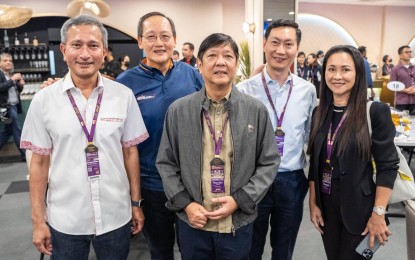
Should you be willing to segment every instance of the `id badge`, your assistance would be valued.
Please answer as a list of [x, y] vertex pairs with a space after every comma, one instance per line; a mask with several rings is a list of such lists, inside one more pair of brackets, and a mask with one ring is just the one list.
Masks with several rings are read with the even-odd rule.
[[225, 185], [224, 181], [225, 179], [224, 162], [219, 158], [215, 158], [210, 162], [211, 170], [211, 189], [212, 193], [224, 193], [225, 191]]
[[332, 170], [332, 166], [328, 163], [326, 163], [322, 171], [322, 184], [321, 189], [322, 193], [329, 195], [331, 194], [331, 188]]
[[100, 178], [100, 170], [98, 153], [98, 149], [95, 145], [91, 144], [89, 144], [85, 149], [87, 166], [88, 178], [91, 180]]
[[275, 132], [275, 136], [278, 147], [279, 152], [280, 156], [283, 156], [283, 152], [284, 142], [285, 134], [282, 130], [281, 128], [277, 128], [277, 130]]

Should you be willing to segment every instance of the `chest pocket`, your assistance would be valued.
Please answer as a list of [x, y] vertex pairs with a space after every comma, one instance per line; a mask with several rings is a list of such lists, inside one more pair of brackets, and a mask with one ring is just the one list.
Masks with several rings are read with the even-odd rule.
[[99, 116], [96, 128], [97, 128], [97, 133], [100, 133], [100, 137], [105, 139], [111, 137], [115, 137], [119, 140], [121, 140], [121, 138], [126, 117], [124, 115], [120, 114], [103, 114]]

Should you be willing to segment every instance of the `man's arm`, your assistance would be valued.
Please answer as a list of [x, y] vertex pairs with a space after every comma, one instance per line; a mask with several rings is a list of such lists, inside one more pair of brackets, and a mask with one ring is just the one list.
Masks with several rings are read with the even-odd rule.
[[[136, 201], [141, 200], [140, 179], [139, 160], [139, 156], [137, 146], [134, 145], [130, 147], [122, 149], [123, 153], [125, 167], [129, 181], [130, 186], [130, 190], [131, 200]], [[132, 207], [132, 219], [133, 235], [141, 231], [143, 227], [144, 223], [144, 215], [142, 209], [138, 207]]]
[[50, 155], [41, 155], [33, 153], [30, 166], [30, 178], [29, 182], [32, 211], [33, 235], [33, 243], [36, 247], [38, 251], [47, 255], [51, 255], [52, 253], [51, 235], [49, 229], [46, 223], [45, 214], [45, 196], [47, 188], [49, 167], [50, 163]]

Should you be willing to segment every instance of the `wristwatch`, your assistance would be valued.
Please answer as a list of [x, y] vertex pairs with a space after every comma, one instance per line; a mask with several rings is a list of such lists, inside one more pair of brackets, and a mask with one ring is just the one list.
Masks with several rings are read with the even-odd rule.
[[374, 212], [380, 216], [384, 215], [388, 213], [385, 208], [386, 207], [381, 206], [375, 207], [377, 206], [373, 207], [373, 212]]
[[137, 207], [141, 208], [143, 207], [143, 203], [144, 199], [140, 199], [139, 201], [135, 201], [131, 200], [131, 204], [133, 207]]

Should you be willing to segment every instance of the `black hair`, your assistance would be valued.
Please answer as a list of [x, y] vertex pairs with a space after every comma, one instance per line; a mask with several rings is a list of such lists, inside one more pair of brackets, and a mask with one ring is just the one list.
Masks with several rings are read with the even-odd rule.
[[237, 61], [239, 58], [239, 51], [238, 46], [234, 40], [229, 36], [225, 34], [221, 33], [214, 33], [205, 38], [202, 42], [199, 48], [199, 50], [197, 56], [199, 60], [202, 60], [204, 54], [208, 49], [221, 45], [229, 44], [235, 55]]
[[156, 16], [160, 16], [165, 18], [169, 21], [172, 31], [173, 36], [176, 37], [176, 31], [174, 23], [172, 19], [168, 17], [164, 14], [159, 12], [151, 12], [144, 15], [139, 19], [138, 26], [138, 30], [137, 30], [139, 38], [140, 37], [142, 37], [143, 29], [143, 24], [145, 20], [151, 17]]
[[367, 50], [366, 46], [359, 46], [358, 49], [361, 54], [362, 54], [367, 51]]
[[328, 59], [334, 54], [339, 53], [346, 53], [350, 55], [354, 62], [356, 74], [355, 82], [350, 94], [347, 105], [348, 115], [344, 121], [344, 125], [339, 131], [337, 144], [337, 156], [344, 156], [351, 139], [357, 140], [357, 153], [361, 159], [369, 160], [371, 155], [371, 150], [370, 137], [368, 132], [366, 108], [367, 98], [366, 76], [364, 63], [362, 54], [354, 47], [347, 45], [338, 45], [331, 48], [326, 54], [323, 61], [320, 90], [320, 99], [319, 104], [313, 117], [307, 153], [310, 154], [319, 129], [321, 128], [330, 108], [333, 102], [333, 93], [329, 88], [325, 79], [327, 63]]
[[398, 52], [398, 54], [402, 54], [403, 50], [403, 49], [407, 48], [411, 49], [409, 48], [411, 47], [406, 45], [404, 46], [399, 47]]
[[384, 55], [382, 59], [382, 60], [384, 63], [388, 60], [389, 56], [390, 55]]
[[296, 31], [296, 35], [297, 45], [299, 45], [301, 41], [302, 34], [300, 28], [299, 30], [299, 26], [296, 22], [289, 20], [283, 19], [279, 19], [275, 21], [274, 21], [268, 25], [267, 29], [266, 29], [264, 37], [267, 40], [269, 36], [272, 29], [280, 27], [290, 27], [295, 29]]
[[193, 44], [189, 42], [185, 42], [183, 45], [188, 45], [190, 50], [194, 50], [194, 44]]

